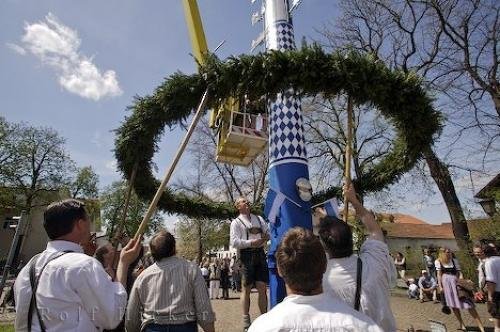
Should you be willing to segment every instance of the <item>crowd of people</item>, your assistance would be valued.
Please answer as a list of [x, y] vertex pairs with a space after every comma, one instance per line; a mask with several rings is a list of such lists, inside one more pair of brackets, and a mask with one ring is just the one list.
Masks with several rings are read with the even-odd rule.
[[[321, 217], [318, 236], [306, 229], [294, 227], [285, 234], [275, 253], [278, 274], [283, 279], [286, 289], [286, 298], [268, 311], [267, 287], [269, 276], [264, 247], [269, 239], [269, 226], [261, 217], [251, 214], [248, 201], [242, 197], [235, 202], [240, 215], [231, 222], [230, 243], [239, 252], [231, 258], [206, 257], [199, 265], [176, 256], [176, 239], [167, 230], [161, 230], [151, 237], [148, 251], [141, 243], [141, 238], [125, 239], [119, 254], [110, 243], [97, 249], [91, 245], [90, 222], [83, 203], [72, 199], [52, 203], [44, 213], [44, 227], [50, 240], [45, 251], [33, 257], [19, 273], [14, 286], [16, 309], [15, 331], [152, 331], [188, 332], [197, 331], [199, 326], [206, 332], [214, 332], [216, 315], [210, 300], [229, 298], [229, 288], [240, 291], [243, 328], [251, 332], [272, 331], [396, 331], [396, 324], [389, 302], [390, 290], [396, 283], [396, 274], [409, 282], [409, 295], [423, 301], [427, 298], [437, 303], [440, 297], [443, 307], [454, 313], [461, 329], [465, 329], [460, 310], [468, 310], [482, 332], [483, 326], [472, 299], [484, 298], [488, 304], [488, 310], [495, 321], [495, 331], [500, 331], [500, 258], [494, 245], [488, 243], [474, 246], [474, 255], [479, 259], [478, 274], [481, 293], [470, 296], [470, 286], [463, 278], [459, 262], [448, 248], [440, 249], [436, 260], [428, 250], [424, 252], [425, 270], [413, 281], [406, 277], [406, 258], [400, 253], [393, 259], [374, 215], [361, 204], [352, 185], [344, 185], [344, 194], [364, 226], [367, 235], [358, 252], [354, 252], [352, 229], [348, 224], [319, 210]], [[258, 290], [258, 305], [261, 315], [253, 319], [249, 315], [251, 288]]]
[[[474, 245], [473, 254], [478, 261], [477, 270], [477, 286], [470, 280], [464, 278], [459, 261], [449, 248], [442, 247], [437, 249], [437, 259], [433, 255], [429, 249], [424, 249], [423, 263], [426, 269], [422, 270], [419, 278], [408, 277], [404, 279], [408, 286], [408, 298], [418, 299], [423, 303], [427, 298], [435, 303], [442, 303], [442, 311], [447, 314], [454, 314], [459, 324], [459, 330], [466, 330], [461, 314], [461, 310], [467, 310], [476, 322], [480, 332], [485, 330], [476, 308], [476, 303], [488, 302], [488, 310], [494, 320], [499, 316], [496, 308], [499, 294], [495, 295], [497, 285], [500, 280], [500, 275], [497, 275], [497, 260], [500, 252], [494, 243], [483, 241]], [[395, 260], [403, 261], [404, 257], [401, 253], [397, 253]], [[500, 327], [496, 319], [496, 329]], [[490, 267], [487, 272], [486, 266]]]
[[238, 270], [235, 257], [231, 258], [227, 257], [221, 259], [213, 257], [204, 257], [199, 265], [203, 277], [209, 290], [210, 299], [218, 299], [220, 298], [225, 300], [229, 299], [229, 291], [230, 287], [234, 291], [238, 291], [240, 290], [238, 274]]

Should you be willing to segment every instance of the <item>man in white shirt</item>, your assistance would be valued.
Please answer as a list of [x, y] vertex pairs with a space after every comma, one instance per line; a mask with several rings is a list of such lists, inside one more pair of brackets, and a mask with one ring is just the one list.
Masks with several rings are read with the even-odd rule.
[[239, 212], [239, 216], [232, 221], [230, 228], [230, 242], [231, 246], [237, 249], [241, 265], [242, 287], [242, 293], [241, 298], [243, 310], [243, 324], [245, 329], [249, 327], [251, 322], [249, 314], [250, 302], [250, 292], [254, 284], [258, 291], [258, 303], [261, 314], [267, 312], [267, 284], [269, 281], [269, 275], [264, 247], [269, 238], [269, 231], [267, 223], [259, 216], [254, 215], [250, 213], [250, 207], [247, 199], [241, 197], [236, 200], [235, 205]]
[[497, 256], [497, 252], [495, 247], [488, 244], [483, 246], [483, 252], [486, 258], [484, 263], [485, 277], [487, 290], [488, 294], [488, 298], [487, 303], [488, 311], [495, 320], [495, 332], [500, 332], [500, 256]]
[[[350, 306], [354, 308], [356, 300], [355, 295], [358, 288], [360, 292], [359, 310], [371, 318], [386, 332], [396, 331], [396, 323], [390, 306], [389, 295], [390, 288], [394, 285], [396, 272], [393, 261], [389, 254], [389, 250], [380, 227], [377, 223], [373, 214], [362, 206], [357, 198], [353, 185], [349, 183], [344, 186], [344, 194], [346, 198], [352, 205], [365, 227], [368, 237], [359, 250], [359, 257], [362, 262], [358, 262], [358, 256], [353, 254], [353, 243], [351, 227], [346, 223], [334, 217], [325, 216], [321, 219], [319, 232], [321, 240], [329, 256], [326, 272], [323, 277], [323, 287], [325, 292], [338, 296]], [[357, 282], [358, 268], [361, 264], [361, 278], [359, 288]]]
[[[127, 280], [127, 271], [129, 264], [137, 258], [141, 248], [140, 239], [136, 241], [132, 240], [122, 249], [117, 269], [117, 282], [113, 282], [100, 263], [95, 259], [85, 254], [82, 247], [87, 245], [90, 239], [90, 221], [82, 202], [71, 199], [50, 204], [44, 214], [44, 227], [50, 240], [45, 251], [31, 260], [20, 272], [15, 283], [16, 314], [15, 327], [16, 331], [29, 331], [31, 326], [31, 331], [98, 331], [115, 328], [121, 322], [127, 303], [127, 295], [124, 287]], [[33, 272], [37, 296], [32, 297], [32, 288], [30, 278]]]
[[250, 327], [249, 332], [307, 331], [358, 331], [379, 332], [383, 331], [368, 316], [356, 311], [334, 296], [323, 293], [322, 284], [322, 276], [326, 269], [326, 256], [319, 240], [311, 231], [298, 227], [289, 230], [285, 235], [276, 252], [277, 266], [279, 275], [284, 279], [288, 296], [271, 310], [257, 318]]

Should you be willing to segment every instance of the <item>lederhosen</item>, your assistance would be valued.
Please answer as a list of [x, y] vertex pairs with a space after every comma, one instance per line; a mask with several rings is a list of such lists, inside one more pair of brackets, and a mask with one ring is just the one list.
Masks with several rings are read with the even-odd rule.
[[[266, 255], [262, 246], [259, 248], [248, 248], [240, 249], [239, 252], [240, 260], [243, 272], [242, 276], [246, 285], [252, 284], [256, 281], [260, 281], [268, 283], [269, 279], [267, 265]], [[239, 217], [235, 219], [245, 228], [246, 234], [246, 239], [249, 239], [249, 228]], [[263, 232], [262, 222], [260, 217], [256, 216], [259, 222], [261, 233]], [[250, 215], [250, 224], [252, 221]]]

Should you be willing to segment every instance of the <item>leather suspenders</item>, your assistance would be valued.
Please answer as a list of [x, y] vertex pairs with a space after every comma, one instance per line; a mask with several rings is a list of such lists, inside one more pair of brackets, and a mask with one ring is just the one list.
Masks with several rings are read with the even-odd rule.
[[360, 311], [360, 299], [362, 287], [362, 261], [360, 257], [358, 257], [357, 260], [357, 268], [356, 287], [355, 299], [354, 308], [355, 310]]
[[38, 286], [39, 281], [42, 274], [46, 266], [52, 261], [64, 255], [74, 251], [64, 251], [58, 253], [49, 259], [42, 267], [37, 277], [36, 274], [35, 267], [40, 255], [40, 254], [34, 256], [30, 265], [29, 274], [32, 291], [31, 299], [29, 307], [28, 316], [28, 331], [31, 332], [32, 329], [33, 311], [36, 313], [40, 327], [41, 331], [45, 332], [46, 328], [43, 322], [42, 317], [37, 304], [36, 293]]

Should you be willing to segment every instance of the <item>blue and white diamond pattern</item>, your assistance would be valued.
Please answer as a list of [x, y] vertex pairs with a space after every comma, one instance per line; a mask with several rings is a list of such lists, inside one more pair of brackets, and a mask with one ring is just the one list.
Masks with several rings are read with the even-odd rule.
[[301, 104], [300, 98], [290, 89], [284, 94], [278, 94], [276, 100], [270, 102], [269, 108], [271, 116], [269, 129], [270, 133], [269, 155], [271, 164], [285, 158], [288, 159], [293, 158], [306, 159], [307, 157], [305, 146], [303, 122], [302, 116], [300, 112]]
[[266, 43], [267, 41], [267, 49], [270, 49], [282, 51], [286, 51], [295, 49], [294, 34], [293, 27], [290, 23], [286, 22], [277, 22], [273, 30], [272, 28], [268, 33]]

